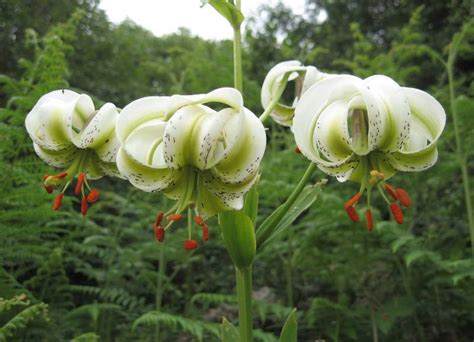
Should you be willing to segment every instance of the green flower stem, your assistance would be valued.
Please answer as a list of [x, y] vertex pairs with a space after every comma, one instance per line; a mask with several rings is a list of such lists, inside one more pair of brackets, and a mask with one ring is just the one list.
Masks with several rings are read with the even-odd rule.
[[[240, 338], [242, 342], [253, 342], [252, 311], [252, 266], [250, 265], [249, 267], [240, 269], [236, 267], [236, 281], [238, 302]], [[243, 91], [242, 72], [241, 34], [240, 27], [234, 27], [233, 51], [234, 53], [234, 87], [241, 92]], [[241, 0], [236, 0], [235, 7], [240, 10], [241, 8]]]
[[239, 322], [240, 342], [253, 342], [252, 313], [252, 266], [248, 266], [250, 267], [240, 269], [236, 267], [236, 274], [237, 294], [238, 300]]
[[453, 39], [450, 50], [448, 60], [445, 64], [448, 76], [450, 99], [450, 103], [454, 129], [456, 146], [456, 153], [460, 166], [464, 188], [466, 211], [468, 218], [468, 222], [470, 234], [472, 254], [474, 258], [474, 222], [471, 196], [469, 178], [468, 166], [465, 154], [462, 150], [462, 143], [459, 126], [457, 110], [455, 104], [455, 97], [456, 99], [454, 84], [454, 71], [453, 71], [458, 50], [467, 30], [467, 26], [466, 24], [458, 37]]
[[[158, 311], [161, 311], [164, 288], [163, 289], [165, 276], [166, 261], [165, 246], [164, 241], [160, 246], [159, 262], [158, 271], [158, 275], [156, 284], [155, 297], [155, 309]], [[155, 324], [155, 341], [160, 341], [160, 323]]]
[[[242, 61], [241, 32], [240, 27], [234, 27], [233, 51], [234, 55], [234, 87], [242, 93], [243, 89], [242, 74]], [[241, 0], [236, 0], [235, 6], [239, 11], [241, 8]]]

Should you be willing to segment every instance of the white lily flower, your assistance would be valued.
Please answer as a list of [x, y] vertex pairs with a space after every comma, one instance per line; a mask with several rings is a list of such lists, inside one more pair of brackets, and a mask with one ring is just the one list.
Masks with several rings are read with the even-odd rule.
[[[354, 222], [358, 219], [354, 209], [364, 190], [377, 186], [379, 190], [385, 189], [393, 200], [409, 207], [411, 201], [403, 189], [395, 189], [384, 182], [398, 171], [421, 171], [430, 167], [436, 162], [438, 154], [436, 144], [445, 126], [446, 114], [439, 102], [427, 93], [417, 89], [401, 87], [389, 77], [378, 75], [363, 80], [354, 76], [340, 75], [319, 82], [306, 91], [297, 105], [292, 128], [297, 145], [303, 154], [312, 161], [324, 172], [335, 177], [341, 182], [350, 180], [361, 183], [361, 190], [345, 206]], [[388, 201], [397, 223], [404, 220], [397, 203]], [[370, 213], [370, 202], [367, 207]]]
[[[266, 142], [264, 127], [256, 116], [244, 107], [241, 94], [233, 88], [221, 88], [204, 95], [162, 97], [157, 96], [141, 98], [129, 104], [123, 109], [117, 122], [116, 129], [121, 145], [117, 158], [118, 169], [134, 186], [145, 191], [163, 191], [168, 197], [178, 200], [175, 212], [179, 214], [189, 205], [193, 205], [198, 216], [202, 215], [208, 217], [225, 210], [242, 208], [244, 195], [258, 178], [260, 162], [265, 150]], [[219, 104], [221, 110], [215, 110], [204, 104], [213, 102]], [[159, 227], [159, 222], [154, 226]]]
[[[332, 75], [320, 72], [315, 66], [303, 66], [301, 62], [294, 60], [277, 63], [268, 73], [262, 86], [261, 95], [261, 104], [264, 109], [270, 108], [272, 118], [279, 124], [284, 126], [291, 127], [294, 114], [294, 110], [297, 103], [302, 94], [314, 84]], [[286, 105], [280, 101], [289, 81], [295, 81], [295, 95], [291, 106]]]
[[[82, 206], [81, 210], [84, 215], [87, 210], [88, 197], [90, 203], [95, 202], [99, 195], [97, 189], [91, 189], [87, 180], [100, 178], [105, 175], [120, 176], [115, 165], [115, 159], [119, 146], [118, 140], [115, 135], [115, 124], [118, 112], [115, 106], [110, 103], [104, 104], [99, 110], [95, 110], [94, 104], [89, 96], [68, 90], [59, 90], [43, 95], [26, 117], [25, 125], [29, 135], [33, 141], [35, 151], [40, 158], [53, 167], [67, 169], [56, 176], [44, 176], [44, 185], [47, 191], [51, 193], [54, 186], [65, 185], [55, 200], [54, 210], [58, 210], [64, 193], [74, 177], [78, 176], [78, 182], [75, 193], [82, 196]], [[89, 195], [85, 195], [86, 190], [90, 191]]]

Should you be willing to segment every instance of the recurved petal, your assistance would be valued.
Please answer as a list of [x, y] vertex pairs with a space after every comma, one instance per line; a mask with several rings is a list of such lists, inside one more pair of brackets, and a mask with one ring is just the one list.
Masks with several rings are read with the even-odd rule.
[[167, 119], [169, 119], [176, 111], [185, 106], [196, 105], [214, 102], [224, 104], [239, 111], [243, 108], [243, 100], [242, 96], [240, 92], [234, 88], [226, 87], [222, 87], [214, 90], [206, 94], [186, 95], [187, 96], [179, 95], [175, 95], [170, 98], [168, 110]]
[[402, 88], [404, 94], [410, 108], [413, 134], [410, 139], [420, 139], [420, 137], [425, 137], [425, 146], [420, 147], [420, 142], [411, 147], [417, 146], [419, 148], [409, 148], [408, 144], [401, 150], [408, 152], [408, 151], [413, 152], [420, 151], [435, 144], [440, 136], [445, 126], [446, 120], [446, 115], [444, 110], [440, 103], [435, 98], [423, 91], [412, 88]]
[[101, 107], [99, 111], [93, 113], [83, 125], [81, 130], [77, 133], [73, 132], [72, 134], [73, 142], [77, 147], [83, 149], [88, 148], [95, 149], [99, 148], [105, 143], [110, 141], [111, 136], [114, 135], [115, 125], [118, 113], [116, 107], [111, 103], [106, 103]]
[[317, 145], [314, 139], [314, 132], [320, 116], [325, 108], [331, 103], [337, 101], [348, 101], [359, 93], [357, 88], [353, 83], [360, 83], [363, 81], [357, 77], [346, 75], [339, 75], [321, 81], [315, 84], [304, 93], [298, 103], [295, 109], [295, 116], [293, 120], [292, 130], [294, 134], [297, 145], [304, 155], [310, 159], [314, 155], [318, 160], [319, 156]]
[[391, 165], [396, 169], [402, 171], [421, 171], [425, 170], [429, 168], [435, 164], [438, 158], [438, 153], [437, 148], [435, 144], [432, 144], [423, 149], [413, 152], [400, 151], [388, 154], [388, 158]]
[[152, 96], [150, 97], [145, 97], [134, 101], [129, 104], [121, 111], [116, 124], [116, 133], [121, 143], [124, 143], [131, 132], [139, 126], [149, 121], [157, 119], [163, 119], [168, 112], [170, 104], [170, 97]]
[[51, 150], [62, 150], [71, 144], [70, 132], [71, 118], [71, 114], [73, 110], [74, 102], [63, 102], [53, 98], [47, 101], [39, 101], [42, 103], [35, 106], [31, 112], [27, 116], [25, 123], [28, 132], [33, 142], [42, 147]]
[[184, 166], [192, 164], [195, 155], [197, 154], [199, 141], [193, 140], [193, 133], [199, 131], [201, 122], [205, 120], [206, 116], [216, 112], [211, 109], [202, 105], [188, 105], [178, 110], [172, 117], [165, 128], [163, 148], [164, 159], [169, 167], [178, 169]]
[[78, 154], [78, 150], [74, 145], [70, 145], [62, 150], [49, 150], [41, 147], [35, 143], [33, 143], [34, 149], [37, 155], [44, 161], [48, 164], [54, 167], [59, 168], [65, 168], [69, 166], [76, 158]]
[[316, 141], [317, 147], [320, 152], [328, 161], [335, 162], [345, 159], [352, 154], [348, 129], [347, 115], [348, 111], [348, 104], [344, 101], [334, 101], [324, 108], [317, 122], [313, 139]]
[[258, 178], [258, 172], [256, 172], [245, 182], [238, 184], [233, 184], [224, 182], [210, 172], [205, 172], [199, 177], [198, 184], [197, 204], [199, 212], [208, 217], [212, 216], [219, 212], [227, 210], [240, 210], [243, 206], [243, 197], [246, 191], [248, 191]]
[[376, 121], [379, 123], [377, 127], [374, 126], [374, 130], [379, 130], [381, 133], [377, 145], [380, 150], [393, 152], [401, 149], [404, 144], [408, 139], [410, 128], [410, 109], [402, 89], [397, 83], [387, 76], [380, 75], [376, 75], [363, 80], [370, 88], [374, 92], [379, 96], [383, 104], [379, 106], [380, 110], [378, 110], [381, 120]]
[[163, 140], [165, 129], [167, 123], [159, 119], [153, 119], [142, 124], [131, 132], [123, 144], [123, 148], [126, 150], [128, 155], [143, 165], [155, 168], [166, 168], [168, 167], [164, 160], [163, 149]]
[[[299, 61], [295, 60], [290, 60], [279, 63], [272, 68], [268, 73], [265, 78], [262, 86], [261, 95], [261, 99], [262, 107], [266, 108], [276, 95], [276, 94], [282, 83], [286, 74], [305, 70], [305, 68]], [[298, 76], [297, 72], [295, 74], [293, 78]]]
[[213, 172], [219, 176], [221, 180], [231, 183], [242, 182], [255, 173], [258, 168], [266, 147], [266, 136], [264, 127], [260, 120], [249, 110], [245, 108], [242, 112], [232, 116], [224, 130], [224, 134], [225, 148], [223, 152], [221, 160], [213, 167]]
[[120, 143], [114, 129], [109, 136], [104, 142], [104, 143], [97, 147], [95, 150], [100, 160], [101, 160], [108, 163], [115, 163], [118, 150], [120, 147]]
[[140, 189], [148, 192], [157, 191], [161, 191], [172, 185], [175, 179], [177, 172], [176, 170], [168, 169], [157, 169], [145, 166], [139, 163], [128, 156], [123, 147], [121, 147], [118, 152], [117, 157], [117, 165], [118, 169], [123, 176], [130, 181], [131, 184]]

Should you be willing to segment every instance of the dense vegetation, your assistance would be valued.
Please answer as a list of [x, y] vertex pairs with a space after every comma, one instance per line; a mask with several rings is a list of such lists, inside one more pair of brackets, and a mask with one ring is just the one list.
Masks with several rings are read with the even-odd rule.
[[[102, 197], [85, 218], [76, 212], [80, 202], [69, 196], [59, 213], [51, 210], [52, 197], [42, 190], [41, 177], [53, 171], [37, 158], [24, 128], [24, 117], [43, 93], [66, 87], [95, 95], [96, 102], [111, 101], [120, 107], [139, 97], [153, 94], [202, 93], [221, 86], [232, 86], [232, 41], [212, 42], [196, 37], [184, 29], [169, 36], [157, 37], [130, 21], [113, 26], [94, 0], [0, 0], [0, 178], [0, 340], [49, 341], [218, 340], [221, 317], [235, 321], [234, 270], [221, 241], [216, 220], [210, 221], [210, 241], [190, 254], [181, 248], [186, 229], [174, 230], [164, 245], [154, 241], [151, 224], [157, 211], [171, 205], [161, 194], [144, 194], [118, 179], [101, 179]], [[415, 203], [401, 227], [389, 219], [389, 212], [382, 201], [376, 204], [376, 228], [369, 234], [363, 224], [352, 225], [341, 206], [357, 189], [357, 185], [339, 183], [331, 179], [316, 202], [301, 216], [289, 231], [260, 251], [254, 265], [256, 339], [273, 342], [292, 306], [298, 308], [299, 340], [358, 341], [472, 341], [474, 337], [474, 266], [465, 196], [474, 167], [474, 45], [473, 4], [468, 0], [437, 1], [379, 0], [307, 0], [306, 14], [298, 17], [283, 5], [262, 8], [258, 17], [249, 19], [245, 35], [244, 68], [244, 93], [247, 107], [260, 114], [260, 86], [267, 71], [280, 60], [297, 59], [328, 72], [348, 72], [363, 77], [382, 72], [402, 84], [429, 91], [443, 104], [448, 114], [448, 125], [439, 145], [440, 162], [427, 172], [395, 175], [396, 182], [411, 192]], [[268, 131], [268, 145], [259, 188], [261, 214], [268, 214], [289, 194], [306, 167], [308, 161], [295, 153], [291, 132], [275, 125]], [[453, 110], [457, 111], [457, 133], [453, 121]], [[318, 172], [313, 181], [326, 177]], [[322, 11], [328, 16], [320, 21]]]

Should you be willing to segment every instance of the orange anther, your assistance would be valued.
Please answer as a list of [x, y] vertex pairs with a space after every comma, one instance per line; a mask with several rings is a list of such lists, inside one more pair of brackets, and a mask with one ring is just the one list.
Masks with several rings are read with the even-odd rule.
[[401, 188], [397, 188], [396, 191], [397, 196], [401, 204], [406, 207], [410, 207], [412, 205], [412, 201], [410, 196], [409, 195], [405, 190]]
[[301, 154], [302, 153], [298, 146], [296, 146], [294, 152], [297, 154]]
[[372, 213], [370, 208], [367, 208], [366, 213], [366, 218], [367, 228], [369, 232], [371, 232], [373, 228], [373, 220]]
[[354, 207], [350, 206], [345, 208], [348, 215], [351, 220], [355, 223], [357, 223], [359, 219], [358, 215]]
[[164, 213], [161, 211], [157, 214], [154, 226], [157, 227], [159, 227], [161, 224], [162, 220], [164, 216]]
[[386, 183], [385, 185], [384, 183], [384, 188], [387, 193], [395, 200], [397, 200], [398, 199], [396, 191], [392, 186]]
[[64, 196], [63, 193], [59, 193], [56, 197], [54, 201], [53, 208], [53, 210], [57, 211], [60, 208], [63, 197]]
[[50, 186], [44, 186], [45, 191], [50, 194], [52, 193], [54, 189], [53, 186], [49, 185]]
[[155, 226], [154, 231], [156, 240], [160, 242], [162, 242], [164, 240], [165, 234], [165, 230], [160, 226]]
[[76, 185], [75, 190], [75, 194], [78, 195], [82, 192], [82, 188], [84, 180], [85, 175], [82, 171], [78, 176], [77, 184]]
[[85, 216], [87, 214], [88, 208], [88, 201], [86, 197], [82, 197], [81, 204], [81, 214]]
[[351, 207], [358, 202], [362, 195], [362, 193], [360, 192], [356, 194], [351, 198], [351, 199], [346, 202], [344, 206], [345, 206], [346, 210], [349, 207]]
[[197, 225], [202, 226], [204, 223], [204, 219], [200, 216], [198, 215], [194, 217], [194, 220]]
[[395, 220], [398, 224], [402, 224], [403, 222], [403, 215], [402, 211], [400, 207], [397, 203], [391, 203], [390, 205], [390, 209]]
[[57, 179], [61, 179], [67, 177], [68, 173], [66, 172], [62, 172], [58, 174], [53, 176], [53, 177]]
[[167, 221], [177, 221], [181, 220], [184, 216], [181, 214], [176, 213], [174, 214], [169, 215], [167, 219], [169, 220]]
[[196, 249], [198, 246], [198, 244], [196, 240], [185, 240], [184, 244], [184, 248], [189, 251]]
[[99, 191], [95, 188], [93, 188], [89, 194], [87, 196], [87, 200], [89, 203], [93, 203], [97, 202], [100, 196], [100, 195]]
[[204, 241], [208, 241], [209, 236], [209, 232], [208, 227], [206, 224], [203, 224], [202, 229], [202, 237]]

